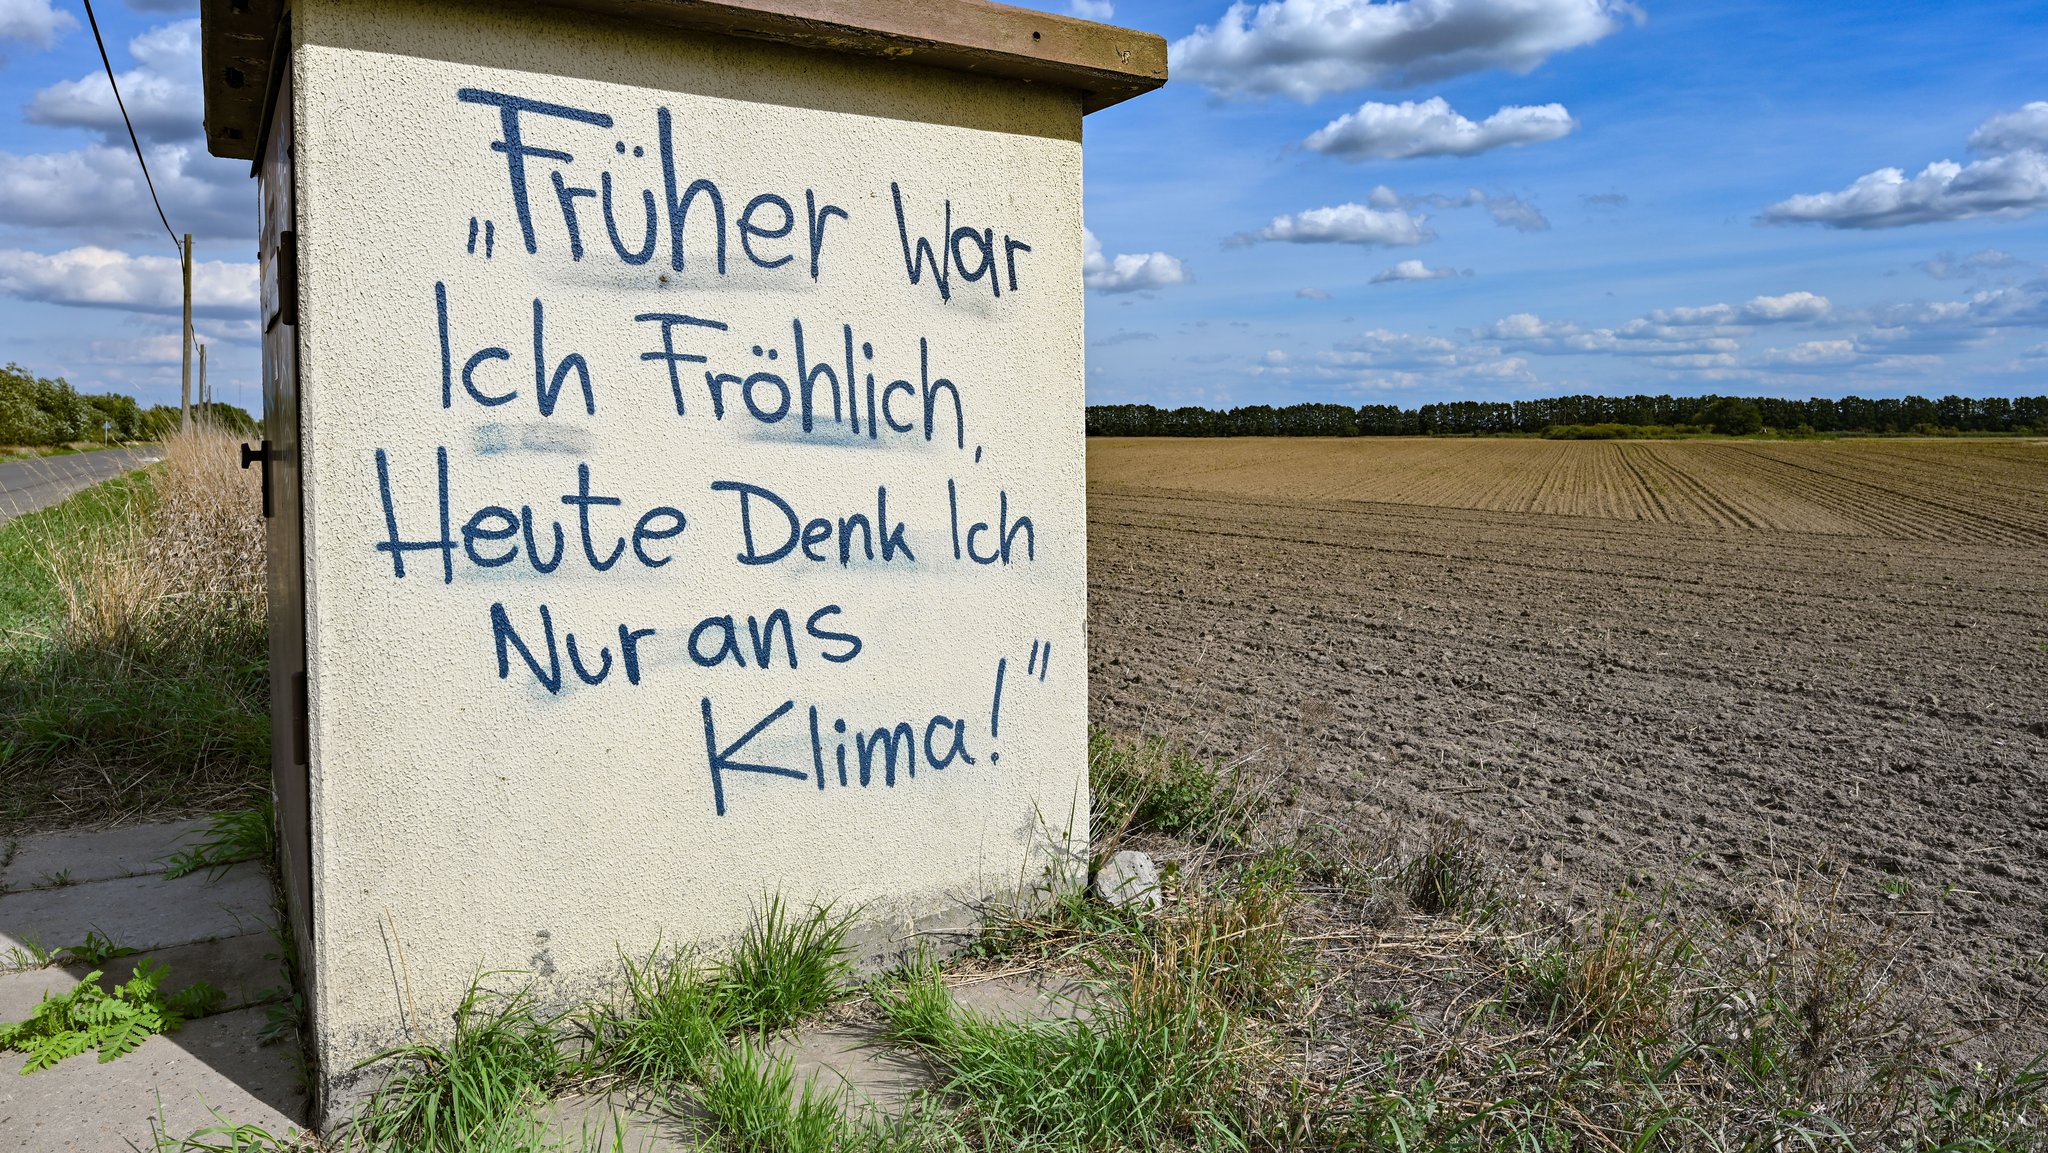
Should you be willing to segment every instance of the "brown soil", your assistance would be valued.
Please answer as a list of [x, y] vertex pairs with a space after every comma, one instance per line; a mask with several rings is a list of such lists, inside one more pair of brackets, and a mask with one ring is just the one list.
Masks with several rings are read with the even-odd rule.
[[[1091, 701], [1094, 722], [1124, 731], [1172, 734], [1213, 752], [1265, 762], [1295, 787], [1299, 809], [1356, 830], [1442, 817], [1468, 821], [1519, 882], [1563, 910], [1599, 908], [1619, 889], [1666, 886], [1735, 923], [1763, 918], [1820, 888], [1899, 953], [1899, 991], [1972, 1054], [2018, 1057], [2048, 1047], [2048, 559], [2048, 447], [2037, 441], [1834, 444], [1091, 440], [1089, 462]], [[1403, 470], [1434, 457], [1437, 471], [1413, 478]]]

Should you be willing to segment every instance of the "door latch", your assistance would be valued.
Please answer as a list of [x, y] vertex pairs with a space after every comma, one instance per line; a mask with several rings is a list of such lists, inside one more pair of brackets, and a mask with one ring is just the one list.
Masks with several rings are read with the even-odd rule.
[[240, 447], [241, 468], [246, 470], [253, 464], [260, 464], [262, 514], [265, 519], [272, 517], [272, 493], [271, 464], [274, 458], [271, 442], [266, 439], [260, 442], [260, 447], [254, 447], [244, 442]]

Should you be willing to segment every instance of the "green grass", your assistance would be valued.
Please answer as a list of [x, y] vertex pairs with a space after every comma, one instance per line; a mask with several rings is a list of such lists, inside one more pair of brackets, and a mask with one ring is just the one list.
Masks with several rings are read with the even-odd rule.
[[152, 498], [151, 475], [146, 469], [96, 484], [53, 506], [0, 523], [0, 654], [25, 647], [39, 650], [46, 642], [63, 608], [62, 594], [45, 558], [50, 548], [74, 545], [105, 532], [146, 509]]
[[[847, 1100], [775, 1055], [778, 1033], [859, 992], [850, 982], [843, 915], [764, 898], [744, 939], [722, 961], [671, 948], [626, 963], [615, 999], [569, 1017], [542, 1014], [530, 993], [471, 994], [450, 1040], [386, 1054], [387, 1080], [348, 1148], [385, 1153], [517, 1153], [549, 1147], [535, 1110], [562, 1093], [623, 1090], [698, 1128], [706, 1148], [733, 1152], [1255, 1150], [1409, 1151], [1576, 1150], [1679, 1153], [2048, 1152], [2048, 1071], [1948, 1066], [1888, 1005], [1888, 955], [1820, 903], [1779, 924], [1736, 928], [1657, 898], [1619, 897], [1602, 915], [1566, 924], [1496, 886], [1482, 846], [1463, 828], [1436, 822], [1413, 838], [1328, 840], [1315, 829], [1281, 835], [1246, 825], [1245, 844], [1220, 841], [1207, 823], [1183, 840], [1154, 842], [1180, 866], [1164, 870], [1165, 908], [1145, 914], [1111, 910], [1077, 892], [992, 918], [970, 965], [996, 956], [1090, 974], [1079, 1017], [1008, 1021], [959, 1009], [940, 965], [927, 958], [867, 989], [881, 1044], [923, 1060], [934, 1082], [900, 1123], [846, 1110]], [[287, 1146], [192, 1144], [193, 1151]]]
[[498, 996], [473, 986], [455, 1012], [453, 1035], [443, 1043], [422, 1042], [389, 1051], [375, 1058], [389, 1073], [356, 1122], [348, 1137], [390, 1153], [523, 1148], [538, 1136], [533, 1110], [563, 1083], [573, 1067], [558, 1041], [562, 1017], [543, 1014], [530, 987]]
[[1410, 903], [1421, 912], [1434, 915], [1474, 912], [1481, 910], [1492, 897], [1490, 870], [1482, 847], [1467, 827], [1445, 822], [1432, 823], [1424, 849], [1400, 871], [1400, 888]]
[[205, 831], [197, 842], [174, 853], [165, 860], [165, 879], [176, 879], [204, 868], [214, 877], [233, 864], [248, 861], [270, 861], [276, 859], [274, 808], [266, 796], [261, 804], [251, 808], [213, 814]]
[[259, 602], [223, 589], [218, 567], [232, 548], [217, 526], [229, 523], [244, 538], [251, 530], [233, 515], [244, 493], [200, 478], [218, 477], [225, 442], [189, 438], [166, 448], [166, 463], [88, 488], [57, 505], [0, 525], [0, 834], [172, 816], [226, 807], [262, 794], [269, 758], [267, 630]]
[[700, 1077], [708, 1061], [721, 1049], [738, 1024], [735, 1012], [718, 996], [713, 969], [701, 965], [691, 952], [679, 950], [653, 955], [643, 960], [623, 959], [624, 986], [614, 1003], [593, 1009], [582, 1016], [597, 1067], [666, 1096], [674, 1095]]
[[829, 1153], [846, 1148], [855, 1131], [843, 1114], [840, 1094], [820, 1089], [814, 1078], [798, 1081], [789, 1058], [773, 1058], [758, 1041], [743, 1037], [730, 1046], [719, 1049], [709, 1060], [709, 1075], [695, 1100], [709, 1117], [721, 1147], [736, 1153]]
[[1077, 1017], [1046, 1020], [996, 1020], [958, 1009], [929, 963], [915, 968], [899, 983], [876, 991], [889, 1039], [924, 1052], [940, 1071], [938, 1099], [950, 1107], [949, 1121], [975, 1149], [1100, 1150], [1243, 1147], [1254, 1126], [1241, 1098], [1262, 1052], [1256, 1023], [1294, 997], [1302, 974], [1285, 939], [1284, 920], [1293, 889], [1285, 869], [1266, 862], [1245, 871], [1242, 885], [1189, 895], [1182, 907], [1133, 931], [1099, 938], [1082, 948], [1102, 994]]
[[376, 1057], [387, 1077], [345, 1139], [382, 1153], [539, 1149], [550, 1146], [534, 1117], [548, 1099], [589, 1083], [637, 1086], [673, 1112], [706, 1118], [722, 1149], [818, 1151], [885, 1145], [882, 1130], [843, 1118], [838, 1098], [796, 1078], [789, 1061], [768, 1057], [767, 1037], [854, 991], [845, 936], [849, 917], [824, 906], [795, 911], [780, 896], [763, 899], [754, 920], [729, 958], [706, 964], [687, 950], [657, 950], [646, 958], [623, 960], [624, 982], [614, 1001], [573, 1014], [544, 1014], [531, 987], [496, 994], [473, 986], [456, 1013], [453, 1034], [445, 1041], [404, 1046]]
[[851, 989], [852, 967], [846, 937], [853, 913], [814, 906], [794, 915], [782, 897], [775, 893], [764, 900], [732, 955], [718, 969], [713, 980], [715, 997], [739, 1026], [764, 1034], [782, 1029], [845, 996]]

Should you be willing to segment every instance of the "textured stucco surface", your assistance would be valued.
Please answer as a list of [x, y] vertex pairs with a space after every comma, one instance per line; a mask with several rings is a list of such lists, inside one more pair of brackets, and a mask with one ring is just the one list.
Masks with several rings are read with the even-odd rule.
[[[458, 5], [310, 0], [294, 13], [311, 745], [317, 1052], [332, 1076], [417, 1027], [433, 1031], [479, 971], [524, 969], [564, 998], [603, 983], [623, 950], [731, 938], [762, 893], [861, 904], [888, 923], [1028, 880], [1048, 837], [1086, 828], [1080, 109], [1072, 94], [889, 63]], [[922, 398], [894, 397], [902, 432], [757, 420], [732, 384], [716, 420], [704, 372], [794, 374], [791, 322], [803, 324], [809, 356], [845, 376], [844, 324], [875, 352], [858, 370], [921, 387], [919, 339], [929, 342], [929, 375], [956, 382], [964, 410], [965, 448], [957, 447], [944, 394], [932, 442], [922, 435]], [[916, 559], [839, 562], [837, 537], [815, 547], [830, 558], [742, 566], [738, 500], [715, 480], [771, 488], [804, 518], [875, 514], [878, 484]], [[591, 189], [610, 171], [623, 243], [642, 242], [641, 190], [666, 201], [656, 135], [657, 109], [671, 111], [678, 187], [709, 178], [726, 202], [727, 271], [720, 276], [705, 201], [691, 207], [683, 272], [673, 268], [666, 211], [651, 261], [631, 266], [614, 253], [598, 196], [576, 198], [586, 256], [572, 260], [551, 172]], [[438, 537], [436, 449], [446, 448], [453, 534], [481, 507], [530, 508], [543, 555], [563, 528], [561, 567], [537, 574], [522, 540], [478, 543], [483, 556], [518, 547], [511, 564], [480, 568], [457, 546], [446, 582], [439, 550], [410, 551], [395, 576], [376, 454], [386, 453], [392, 513], [405, 540]], [[908, 283], [890, 183], [901, 185], [912, 234], [936, 238], [941, 218], [1029, 243], [999, 299], [987, 282]], [[527, 160], [537, 255], [521, 244], [496, 108], [458, 101], [470, 87], [610, 114], [612, 129], [528, 113], [526, 142], [573, 153], [573, 161]], [[574, 506], [579, 464], [618, 506], [592, 509], [600, 557], [653, 505], [681, 509], [688, 528], [666, 539], [600, 573], [584, 559]], [[917, 776], [838, 784], [834, 719], [858, 731], [909, 721], [919, 743]], [[956, 482], [960, 527], [997, 519], [999, 493], [1034, 526], [1035, 560], [983, 566], [954, 556], [947, 481]], [[583, 684], [562, 651], [560, 692], [544, 688], [514, 649], [501, 678], [492, 605], [547, 664], [538, 606], [547, 605], [558, 645], [574, 632], [586, 670], [612, 660], [602, 684]], [[709, 699], [722, 748], [787, 701], [793, 706], [733, 757], [798, 770], [803, 779], [730, 771], [715, 814], [703, 710]], [[596, 415], [571, 372], [549, 417], [536, 404], [532, 310], [543, 300], [549, 370], [571, 351], [588, 361]], [[793, 204], [791, 234], [753, 240], [760, 255], [796, 257], [775, 270], [748, 261], [734, 223], [752, 199], [770, 192]], [[728, 330], [677, 329], [677, 344], [710, 360], [679, 364], [685, 412], [679, 415], [649, 311], [718, 319]], [[782, 608], [793, 617], [798, 663], [758, 667], [746, 621]], [[733, 613], [746, 666], [693, 661], [687, 644], [699, 620]], [[805, 192], [848, 213], [827, 223], [817, 279], [810, 275]], [[860, 636], [860, 654], [806, 636], [805, 619], [826, 604], [841, 607], [822, 627]], [[932, 769], [925, 747], [949, 745], [954, 718], [976, 763]], [[452, 402], [445, 408], [435, 284], [447, 293]], [[638, 643], [639, 684], [626, 682], [619, 626], [657, 631]], [[478, 392], [514, 398], [486, 408], [461, 383], [470, 353], [503, 348], [476, 369]], [[817, 708], [825, 786], [818, 787], [807, 718]], [[471, 219], [492, 224], [493, 251], [470, 250]], [[997, 663], [1007, 658], [998, 735], [991, 733]]]

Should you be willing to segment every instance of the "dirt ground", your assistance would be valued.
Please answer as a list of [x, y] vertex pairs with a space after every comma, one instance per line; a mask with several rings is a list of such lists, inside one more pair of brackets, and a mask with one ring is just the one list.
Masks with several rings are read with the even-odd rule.
[[[1422, 827], [1433, 816], [1467, 821], [1515, 882], [1564, 912], [1605, 907], [1619, 888], [1669, 891], [1738, 925], [1816, 903], [1838, 908], [1892, 954], [1899, 996], [1969, 1054], [2021, 1058], [2048, 1048], [2048, 460], [2042, 441], [1624, 445], [1537, 441], [1096, 441], [1089, 451], [1091, 709], [1095, 724], [1180, 738], [1287, 782], [1299, 811], [1346, 828]], [[1398, 502], [1349, 496], [1405, 483], [1400, 466], [1448, 444], [1463, 470]], [[1520, 494], [1549, 492], [1579, 516], [1537, 511]], [[1726, 506], [1720, 518], [1667, 511]]]

